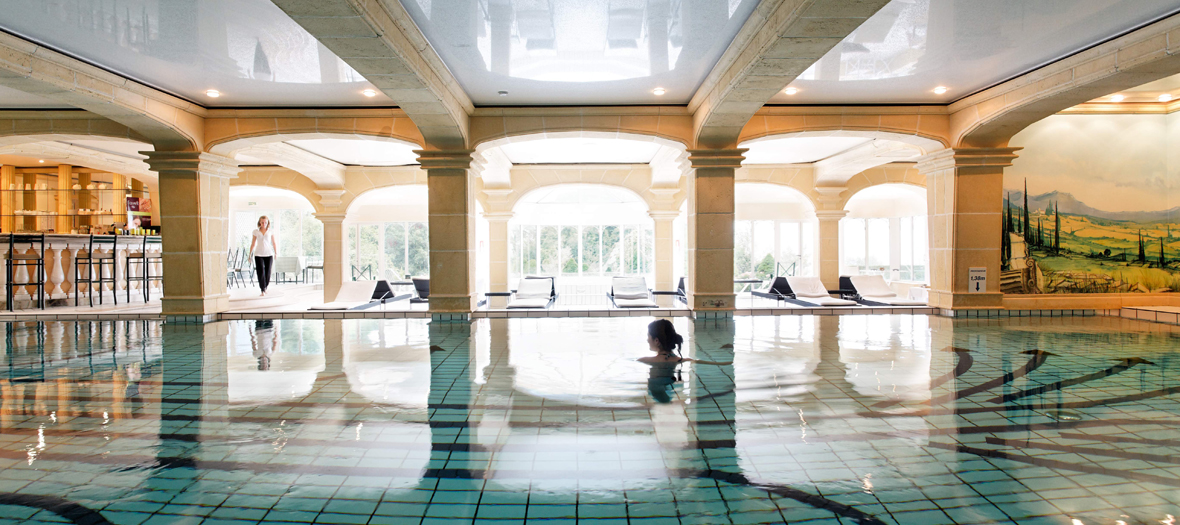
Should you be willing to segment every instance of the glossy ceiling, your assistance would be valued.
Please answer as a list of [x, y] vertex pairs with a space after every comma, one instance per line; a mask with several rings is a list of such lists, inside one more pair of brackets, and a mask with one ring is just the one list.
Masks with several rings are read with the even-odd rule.
[[[235, 106], [392, 106], [392, 101], [380, 93], [375, 97], [364, 97], [361, 92], [370, 86], [362, 77], [324, 47], [268, 0], [158, 0], [60, 1], [0, 0], [0, 29], [66, 53], [109, 70], [208, 107]], [[6, 97], [6, 92], [0, 90], [0, 107], [41, 106], [37, 101]], [[210, 89], [221, 91], [222, 97], [212, 99], [205, 94]]]
[[500, 147], [512, 164], [558, 164], [581, 163], [606, 163], [645, 164], [650, 163], [658, 152], [661, 146], [657, 143], [624, 139], [576, 138], [556, 138], [505, 144]]
[[780, 138], [761, 140], [743, 144], [739, 147], [748, 148], [742, 165], [777, 164], [799, 164], [816, 162], [872, 141], [872, 138], [850, 137], [786, 137]]
[[[757, 0], [400, 0], [476, 105], [539, 105], [686, 104], [757, 4]], [[660, 86], [668, 93], [658, 97], [651, 92]]]
[[[771, 104], [832, 104], [909, 103], [945, 104], [1075, 53], [1180, 10], [1179, 0], [893, 0], [791, 84], [801, 90], [793, 96], [781, 92], [772, 99]], [[942, 85], [949, 90], [940, 96], [931, 90]]]

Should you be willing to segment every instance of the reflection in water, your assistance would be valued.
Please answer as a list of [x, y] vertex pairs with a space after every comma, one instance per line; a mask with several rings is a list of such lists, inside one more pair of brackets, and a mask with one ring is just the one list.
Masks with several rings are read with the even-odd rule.
[[[727, 515], [741, 522], [782, 523], [808, 516], [868, 524], [913, 522], [905, 513], [955, 500], [963, 522], [987, 522], [1034, 507], [1060, 518], [1061, 489], [1095, 504], [1065, 516], [1085, 523], [1158, 522], [1180, 503], [1174, 476], [1176, 397], [1175, 336], [1115, 318], [959, 321], [921, 316], [785, 316], [673, 322], [686, 339], [685, 355], [698, 362], [652, 368], [634, 359], [651, 354], [642, 340], [649, 318], [480, 320], [471, 324], [404, 320], [227, 322], [196, 326], [137, 323], [7, 323], [5, 376], [0, 378], [3, 475], [6, 479], [51, 479], [55, 494], [111, 516], [156, 501], [195, 501], [182, 509], [151, 503], [163, 521], [197, 509], [209, 515], [223, 508], [264, 516], [281, 507], [346, 508], [359, 521], [419, 522], [425, 516], [460, 522], [481, 515], [584, 517], [680, 516], [685, 522], [703, 522]], [[18, 494], [45, 491], [47, 480], [13, 487]], [[270, 370], [258, 370], [258, 357], [269, 349]], [[281, 496], [232, 499], [260, 491]], [[1093, 487], [1120, 487], [1098, 497]], [[1007, 486], [1014, 477], [1037, 482]]]

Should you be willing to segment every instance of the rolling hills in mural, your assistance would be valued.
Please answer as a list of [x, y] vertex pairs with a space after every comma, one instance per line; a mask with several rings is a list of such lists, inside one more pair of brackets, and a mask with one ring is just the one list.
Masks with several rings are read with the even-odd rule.
[[1002, 288], [1005, 293], [1155, 293], [1180, 291], [1180, 239], [1173, 235], [1180, 235], [1180, 208], [1155, 211], [1106, 211], [1078, 200], [1068, 193], [1056, 191], [1033, 196], [1020, 191], [1006, 194], [1002, 249]]

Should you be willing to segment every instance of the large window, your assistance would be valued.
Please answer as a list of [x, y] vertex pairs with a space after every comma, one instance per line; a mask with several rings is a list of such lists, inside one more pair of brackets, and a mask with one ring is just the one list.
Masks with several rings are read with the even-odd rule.
[[847, 275], [881, 275], [890, 281], [928, 282], [928, 240], [924, 190], [893, 184], [869, 188], [854, 196], [848, 203], [849, 216], [841, 220], [841, 273]]
[[637, 225], [525, 225], [515, 224], [509, 226], [510, 277], [513, 281], [525, 275], [600, 276], [629, 275], [647, 275], [654, 272], [654, 234], [651, 226]]
[[387, 280], [402, 280], [407, 276], [424, 277], [429, 276], [429, 240], [427, 223], [422, 222], [387, 222], [354, 224], [348, 226], [348, 258], [352, 267], [349, 277], [354, 280], [382, 279]]
[[734, 264], [735, 278], [740, 279], [756, 278], [765, 280], [775, 276], [808, 276], [816, 274], [815, 262], [815, 223], [806, 221], [739, 220], [735, 222], [734, 251]]
[[249, 250], [252, 238], [252, 233], [256, 228], [258, 218], [264, 215], [270, 219], [272, 231], [279, 249], [278, 256], [305, 256], [308, 264], [320, 264], [323, 259], [323, 225], [310, 211], [294, 209], [247, 209], [233, 211], [230, 244], [231, 249]]

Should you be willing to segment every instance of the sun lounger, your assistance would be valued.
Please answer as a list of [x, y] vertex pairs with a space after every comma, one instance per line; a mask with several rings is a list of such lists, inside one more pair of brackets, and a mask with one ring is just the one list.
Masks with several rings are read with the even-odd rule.
[[320, 305], [310, 307], [309, 310], [355, 310], [367, 308], [380, 303], [373, 300], [374, 293], [377, 287], [377, 283], [373, 281], [351, 281], [343, 283], [334, 301]]
[[752, 295], [769, 299], [780, 300], [786, 300], [792, 298], [793, 294], [792, 290], [785, 277], [776, 277], [772, 282], [770, 287], [765, 290], [755, 290], [751, 291]]
[[803, 306], [820, 306], [824, 307], [843, 306], [857, 306], [857, 301], [833, 298], [818, 277], [787, 277], [786, 280], [794, 296], [789, 302]]
[[861, 304], [873, 306], [927, 306], [924, 302], [900, 298], [892, 290], [881, 276], [877, 275], [863, 276], [851, 276], [847, 279], [855, 290]]
[[554, 277], [525, 277], [520, 280], [512, 298], [506, 308], [549, 308], [556, 299], [555, 282]]
[[429, 278], [412, 278], [411, 280], [415, 289], [416, 296], [411, 298], [410, 302], [414, 304], [428, 303], [428, 298], [430, 293]]
[[645, 277], [613, 277], [611, 291], [608, 295], [615, 307], [620, 308], [658, 308], [657, 304], [652, 301], [651, 292], [646, 284]]

